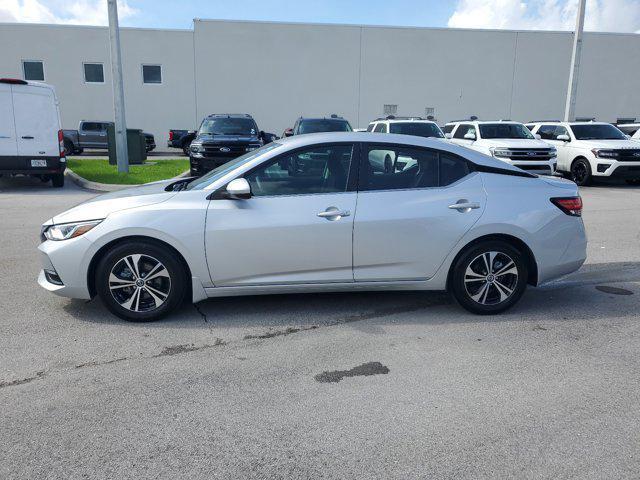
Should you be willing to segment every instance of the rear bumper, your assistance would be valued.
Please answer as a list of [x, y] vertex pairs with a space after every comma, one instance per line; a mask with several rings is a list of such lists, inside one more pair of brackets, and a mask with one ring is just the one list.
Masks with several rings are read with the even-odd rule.
[[[66, 160], [62, 160], [58, 157], [39, 157], [35, 156], [31, 157], [17, 156], [2, 156], [0, 159], [0, 174], [40, 175], [46, 175], [59, 174], [64, 172], [66, 168]], [[46, 161], [46, 167], [31, 167], [31, 160]]]

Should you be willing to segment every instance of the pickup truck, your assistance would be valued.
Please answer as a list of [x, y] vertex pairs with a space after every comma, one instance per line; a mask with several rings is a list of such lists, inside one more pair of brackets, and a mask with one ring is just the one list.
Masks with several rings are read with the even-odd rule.
[[182, 149], [185, 155], [189, 155], [189, 148], [191, 143], [196, 136], [197, 132], [196, 130], [187, 130], [171, 129], [169, 133], [167, 146], [171, 148], [178, 148]]
[[[79, 122], [79, 126], [77, 130], [63, 130], [63, 137], [65, 152], [68, 155], [82, 153], [85, 148], [92, 149], [108, 149], [107, 136], [107, 130], [108, 126], [113, 124], [113, 122], [98, 121], [87, 121], [83, 120]], [[147, 152], [154, 150], [156, 146], [154, 136], [144, 131]]]

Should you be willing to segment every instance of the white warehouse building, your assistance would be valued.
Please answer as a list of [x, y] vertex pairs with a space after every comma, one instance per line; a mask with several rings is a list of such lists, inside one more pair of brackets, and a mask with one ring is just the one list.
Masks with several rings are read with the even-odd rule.
[[[559, 32], [445, 29], [231, 21], [194, 20], [193, 30], [121, 29], [121, 34], [127, 125], [154, 133], [160, 149], [166, 145], [168, 129], [195, 129], [207, 113], [252, 113], [261, 129], [280, 135], [297, 117], [340, 114], [357, 127], [365, 127], [370, 120], [386, 113], [417, 116], [434, 115], [440, 123], [476, 115], [482, 119], [510, 119], [515, 120], [560, 119], [564, 111], [573, 33]], [[80, 120], [112, 120], [114, 116], [108, 29], [104, 27], [62, 26], [0, 23], [0, 77], [42, 80], [57, 87], [63, 128], [75, 128]], [[585, 33], [575, 115], [611, 122], [640, 116], [640, 34]]]

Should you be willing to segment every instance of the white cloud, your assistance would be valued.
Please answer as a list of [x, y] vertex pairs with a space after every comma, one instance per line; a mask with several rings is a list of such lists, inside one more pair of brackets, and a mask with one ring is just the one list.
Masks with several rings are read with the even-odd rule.
[[[458, 0], [455, 11], [448, 20], [449, 27], [468, 28], [516, 29], [549, 30], [573, 30], [575, 26], [578, 0]], [[640, 33], [640, 0], [587, 0], [585, 23], [585, 31], [631, 32]]]
[[[107, 4], [106, 0], [0, 0], [0, 22], [42, 23], [61, 24], [97, 25], [108, 25]], [[137, 10], [131, 7], [126, 0], [118, 0], [118, 7], [119, 21], [121, 21], [137, 14]]]

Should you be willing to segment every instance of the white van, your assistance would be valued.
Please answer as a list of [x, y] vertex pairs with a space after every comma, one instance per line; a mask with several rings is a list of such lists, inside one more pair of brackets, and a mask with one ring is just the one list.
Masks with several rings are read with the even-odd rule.
[[64, 183], [64, 171], [66, 167], [63, 138], [56, 95], [53, 87], [46, 84], [15, 79], [0, 78], [0, 175], [28, 175], [38, 177], [44, 181], [51, 180], [54, 187], [62, 187]]

